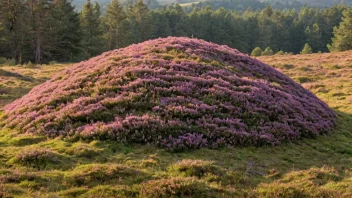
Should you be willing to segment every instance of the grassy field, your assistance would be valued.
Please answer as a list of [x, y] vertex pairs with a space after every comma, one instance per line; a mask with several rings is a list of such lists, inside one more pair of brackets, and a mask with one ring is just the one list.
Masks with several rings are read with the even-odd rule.
[[[313, 139], [305, 139], [292, 143], [287, 143], [274, 147], [227, 148], [220, 150], [204, 149], [180, 153], [172, 153], [147, 145], [127, 145], [100, 141], [84, 142], [80, 141], [72, 142], [61, 138], [53, 139], [25, 134], [21, 134], [5, 129], [0, 129], [0, 197], [167, 197], [352, 197], [352, 51], [339, 53], [258, 57], [258, 59], [280, 70], [310, 90], [334, 109], [338, 116], [337, 126], [330, 134]], [[33, 86], [41, 83], [69, 65], [50, 65], [33, 68], [28, 68], [21, 66], [0, 66], [0, 107], [26, 94]]]

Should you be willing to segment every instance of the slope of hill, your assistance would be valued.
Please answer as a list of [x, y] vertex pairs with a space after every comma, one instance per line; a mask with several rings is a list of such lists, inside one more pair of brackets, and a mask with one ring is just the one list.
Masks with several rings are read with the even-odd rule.
[[[268, 2], [272, 4], [276, 4], [274, 3], [277, 2], [281, 3], [280, 8], [285, 5], [289, 5], [287, 3], [296, 5], [296, 7], [299, 7], [305, 4], [310, 6], [323, 7], [330, 7], [336, 4], [341, 4], [352, 5], [352, 0], [255, 0], [247, 1], [248, 2], [244, 2], [243, 5], [247, 5], [248, 4], [253, 8], [257, 7], [253, 4], [257, 1], [259, 7], [265, 6], [260, 3], [263, 2]], [[198, 3], [202, 1], [209, 1], [209, 0], [201, 0], [201, 1], [197, 0], [144, 0], [144, 4], [145, 2], [151, 8], [157, 8], [159, 3], [160, 6], [165, 5], [177, 3], [181, 4], [184, 6], [189, 6], [193, 4], [191, 3]], [[82, 7], [85, 2], [86, 4], [86, 0], [73, 0], [71, 4], [75, 5], [77, 10], [81, 10]], [[91, 2], [98, 2], [103, 9], [104, 11], [106, 6], [110, 3], [110, 0], [96, 0]], [[122, 0], [121, 3], [133, 2], [137, 0]], [[214, 2], [218, 1], [220, 2], [224, 0], [210, 0]], [[216, 5], [220, 3], [218, 3], [212, 3], [208, 5]], [[248, 8], [242, 8], [244, 10]], [[232, 2], [236, 3], [237, 1]], [[231, 4], [231, 1], [226, 1], [230, 2]], [[246, 0], [241, 0], [244, 1]], [[209, 4], [204, 4], [207, 5]]]
[[226, 46], [221, 46], [202, 40], [183, 37], [169, 37], [147, 41], [121, 49], [108, 52], [84, 62], [79, 63], [60, 73], [47, 82], [36, 87], [27, 95], [4, 107], [4, 123], [10, 128], [14, 127], [24, 133], [38, 133], [53, 137], [61, 135], [92, 139], [107, 139], [127, 143], [151, 143], [173, 150], [181, 150], [191, 148], [254, 145], [276, 145], [283, 141], [300, 139], [302, 137], [312, 137], [328, 132], [335, 124], [335, 115], [324, 103], [292, 80], [268, 66]]
[[336, 4], [341, 4], [352, 5], [352, 0], [261, 0], [265, 2], [270, 2], [291, 3], [297, 2], [311, 6], [324, 7], [330, 7]]
[[[336, 111], [338, 116], [337, 126], [330, 134], [312, 139], [305, 139], [296, 143], [285, 143], [279, 146], [271, 147], [225, 148], [221, 150], [202, 149], [190, 152], [172, 153], [150, 146], [126, 145], [98, 140], [87, 142], [81, 140], [73, 141], [58, 138], [51, 139], [38, 135], [21, 134], [5, 129], [0, 129], [0, 197], [157, 197], [185, 196], [192, 197], [351, 197], [352, 187], [352, 83], [352, 51], [339, 53], [258, 57], [258, 59], [273, 66], [295, 80], [314, 93]], [[2, 105], [28, 92], [31, 87], [50, 78], [57, 71], [64, 69], [68, 65], [42, 66], [34, 68], [25, 68], [21, 66], [1, 67], [0, 79], [2, 83], [0, 95], [0, 100]]]

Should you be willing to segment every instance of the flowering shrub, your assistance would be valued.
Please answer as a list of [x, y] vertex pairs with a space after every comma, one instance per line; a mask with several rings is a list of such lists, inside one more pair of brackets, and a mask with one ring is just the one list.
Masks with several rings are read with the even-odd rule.
[[49, 150], [41, 148], [31, 148], [29, 149], [24, 151], [18, 154], [17, 155], [12, 161], [19, 164], [35, 168], [38, 170], [42, 170], [43, 169], [47, 166], [49, 162], [52, 162], [56, 160], [55, 158], [55, 154], [53, 153]]
[[93, 139], [107, 139], [121, 142], [152, 143], [173, 150], [196, 149], [204, 147], [215, 148], [222, 146], [268, 145], [275, 145], [288, 140], [295, 140], [301, 137], [312, 137], [327, 132], [334, 126], [336, 117], [333, 111], [313, 94], [278, 71], [234, 49], [195, 39], [170, 37], [168, 38], [151, 40], [125, 48], [108, 52], [84, 62], [79, 63], [58, 74], [45, 83], [38, 86], [25, 96], [8, 105], [4, 109], [3, 123], [8, 127], [15, 127], [25, 133], [43, 133], [52, 137], [61, 135]]

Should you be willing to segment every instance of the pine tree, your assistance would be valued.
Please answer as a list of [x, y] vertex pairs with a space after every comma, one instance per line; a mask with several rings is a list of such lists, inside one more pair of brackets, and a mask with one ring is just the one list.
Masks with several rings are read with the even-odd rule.
[[29, 35], [30, 29], [29, 22], [29, 11], [24, 2], [20, 0], [0, 0], [0, 33], [0, 57], [3, 57], [16, 60], [20, 64], [23, 56], [27, 56], [25, 52], [30, 50], [29, 46], [24, 51], [24, 47], [26, 43], [31, 41]]
[[166, 37], [172, 35], [171, 32], [170, 25], [169, 27], [169, 22], [164, 12], [152, 10], [150, 13], [151, 17], [151, 20], [153, 24], [153, 32], [152, 31], [153, 38], [164, 37]]
[[29, 9], [29, 14], [31, 31], [30, 34], [32, 38], [32, 43], [31, 41], [33, 58], [36, 64], [40, 64], [44, 59], [51, 59], [52, 55], [51, 52], [54, 48], [52, 37], [55, 33], [52, 27], [55, 20], [52, 14], [54, 9], [52, 0], [28, 0], [27, 5]]
[[334, 27], [334, 36], [332, 39], [332, 44], [327, 46], [330, 51], [342, 51], [351, 50], [352, 48], [352, 9], [350, 8], [346, 9], [343, 13], [342, 21], [338, 27]]
[[128, 10], [128, 16], [131, 21], [133, 29], [132, 30], [132, 34], [135, 39], [135, 42], [141, 42], [146, 40], [152, 37], [151, 32], [153, 32], [153, 28], [149, 15], [149, 10], [146, 4], [143, 3], [143, 0], [139, 0], [134, 6], [130, 6]]
[[312, 49], [308, 43], [307, 42], [304, 46], [304, 47], [300, 53], [301, 54], [309, 54], [313, 53]]
[[319, 25], [316, 22], [312, 27], [308, 26], [305, 31], [306, 41], [308, 43], [311, 45], [313, 51], [317, 51], [321, 50], [323, 46], [322, 43], [322, 33], [321, 33]]
[[270, 56], [274, 54], [273, 50], [269, 47], [267, 47], [267, 49], [266, 47], [264, 51], [263, 51], [261, 55], [264, 56]]
[[72, 5], [70, 0], [54, 0], [54, 6], [56, 8], [52, 11], [55, 21], [52, 28], [55, 30], [52, 38], [54, 41], [52, 55], [52, 60], [61, 61], [75, 61], [79, 60], [78, 56], [81, 51], [81, 46], [80, 44], [82, 35], [79, 27], [80, 23], [79, 18], [79, 14], [75, 12], [74, 8]]
[[258, 21], [259, 37], [256, 42], [256, 46], [259, 46], [264, 47], [273, 44], [273, 40], [276, 30], [275, 32], [275, 27], [276, 27], [271, 18], [273, 11], [271, 7], [269, 6], [262, 10], [258, 16]]
[[82, 33], [82, 40], [81, 44], [84, 49], [83, 50], [83, 55], [86, 59], [87, 58], [94, 56], [102, 52], [103, 43], [102, 34], [100, 27], [100, 9], [99, 4], [94, 4], [96, 5], [91, 4], [90, 0], [87, 0], [87, 4], [84, 4], [83, 8], [80, 14], [80, 25]]
[[110, 4], [109, 4], [105, 15], [103, 18], [103, 22], [106, 27], [107, 30], [105, 34], [108, 44], [108, 49], [116, 49], [122, 46], [123, 46], [123, 40], [126, 33], [126, 27], [123, 27], [124, 23], [123, 24], [124, 21], [127, 17], [123, 9], [123, 8], [118, 0], [112, 0]]
[[262, 52], [261, 48], [259, 47], [255, 47], [257, 48], [254, 48], [251, 54], [251, 56], [261, 56]]

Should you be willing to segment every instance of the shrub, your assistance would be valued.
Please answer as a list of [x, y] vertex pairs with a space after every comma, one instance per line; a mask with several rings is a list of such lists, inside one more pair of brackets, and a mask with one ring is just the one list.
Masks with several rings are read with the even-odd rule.
[[341, 66], [337, 65], [330, 65], [329, 64], [328, 69], [333, 70], [337, 70], [343, 68]]
[[304, 83], [311, 82], [313, 81], [311, 78], [302, 76], [303, 77], [298, 77], [299, 84], [300, 83]]
[[7, 61], [7, 59], [3, 57], [0, 57], [0, 65], [4, 65]]
[[276, 55], [286, 55], [284, 54], [286, 53], [281, 50], [277, 52]]
[[261, 55], [264, 56], [270, 56], [274, 54], [273, 50], [269, 47], [267, 47], [262, 53]]
[[11, 66], [15, 66], [16, 64], [16, 60], [14, 59], [7, 59], [6, 63], [4, 64]]
[[168, 179], [152, 180], [143, 184], [140, 193], [140, 197], [153, 198], [157, 197], [160, 198], [166, 198], [187, 197], [200, 197], [204, 198], [213, 197], [217, 197], [219, 196], [216, 191], [208, 186], [204, 183], [200, 181], [193, 178], [172, 178]]
[[50, 151], [51, 150], [40, 148], [27, 148], [29, 149], [24, 149], [23, 151], [16, 155], [17, 156], [13, 159], [12, 159], [14, 163], [17, 163], [26, 166], [32, 167], [37, 169], [38, 171], [43, 169], [51, 162], [55, 162], [56, 158], [55, 159], [55, 154]]
[[301, 52], [299, 53], [302, 54], [311, 54], [312, 52], [312, 48], [308, 45], [310, 44], [306, 43], [303, 48]]
[[251, 54], [251, 56], [260, 56], [262, 53], [262, 51], [260, 47], [255, 47], [257, 48], [254, 48]]
[[56, 61], [51, 61], [50, 60], [49, 65], [55, 65], [59, 63]]
[[32, 68], [35, 67], [35, 63], [34, 65], [30, 60], [26, 65], [26, 67]]
[[200, 160], [183, 160], [169, 167], [169, 171], [176, 174], [181, 176], [190, 177], [194, 176], [200, 178], [207, 174], [220, 175], [223, 173], [220, 167], [214, 165], [213, 162]]

